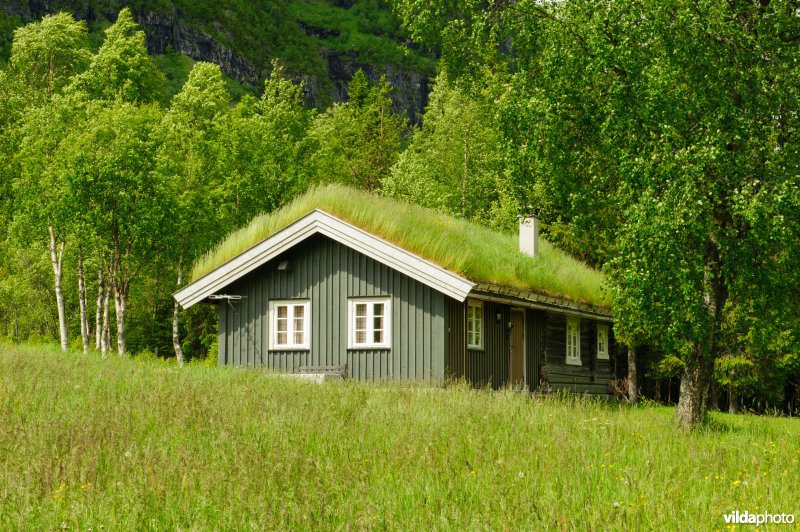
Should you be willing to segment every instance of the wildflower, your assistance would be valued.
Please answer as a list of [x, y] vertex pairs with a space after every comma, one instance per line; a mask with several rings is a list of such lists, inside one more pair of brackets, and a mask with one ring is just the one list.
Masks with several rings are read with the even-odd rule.
[[524, 473], [523, 471], [519, 471], [518, 476], [520, 479], [523, 478], [524, 478]]
[[613, 504], [613, 506], [615, 509], [620, 507], [620, 503], [615, 501]]

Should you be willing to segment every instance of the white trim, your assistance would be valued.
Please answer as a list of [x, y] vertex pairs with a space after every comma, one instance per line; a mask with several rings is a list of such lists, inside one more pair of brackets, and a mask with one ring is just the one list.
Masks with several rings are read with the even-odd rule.
[[[311, 314], [310, 301], [305, 299], [290, 299], [288, 300], [270, 300], [268, 305], [269, 323], [268, 327], [269, 347], [269, 351], [281, 351], [310, 350], [311, 342]], [[286, 332], [287, 336], [287, 344], [277, 344], [277, 319], [278, 321], [277, 308], [281, 306], [287, 306], [287, 328]], [[303, 343], [294, 343], [294, 334], [297, 332], [294, 327], [295, 308], [299, 307], [303, 308]]]
[[[571, 365], [575, 365], [579, 366], [582, 365], [581, 356], [581, 334], [580, 319], [576, 317], [569, 317], [568, 315], [566, 326], [566, 358], [565, 363]], [[571, 327], [575, 327], [575, 350], [576, 356], [571, 356], [570, 349], [570, 331]]]
[[[389, 295], [384, 297], [372, 297], [368, 298], [358, 297], [348, 298], [348, 349], [391, 349], [391, 307], [392, 299]], [[355, 307], [360, 304], [366, 304], [366, 328], [365, 330], [367, 341], [363, 343], [357, 343], [355, 338], [356, 330], [356, 322]], [[383, 342], [374, 342], [374, 308], [375, 304], [383, 304], [384, 313], [383, 316], [383, 326], [384, 338]]]
[[321, 210], [315, 210], [232, 259], [172, 295], [183, 308], [188, 308], [201, 301], [299, 243], [316, 234], [322, 234], [422, 283], [462, 303], [476, 284], [439, 266]]
[[[465, 331], [467, 347], [469, 349], [481, 350], [484, 349], [484, 341], [485, 321], [486, 319], [483, 301], [471, 299], [467, 299], [467, 303], [466, 316]], [[469, 312], [470, 307], [475, 308], [479, 308], [481, 312], [480, 313], [479, 330], [477, 331], [478, 341], [477, 343], [471, 342], [469, 328], [470, 317]]]
[[[608, 330], [608, 326], [604, 324], [597, 324], [597, 360], [609, 360], [609, 351]], [[601, 352], [600, 348], [601, 346], [600, 338], [602, 332], [604, 351]]]

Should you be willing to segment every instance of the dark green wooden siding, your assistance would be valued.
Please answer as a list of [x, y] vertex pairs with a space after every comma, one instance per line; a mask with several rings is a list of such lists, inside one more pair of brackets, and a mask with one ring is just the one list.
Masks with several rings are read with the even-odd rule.
[[541, 366], [543, 362], [542, 358], [543, 348], [543, 344], [546, 322], [546, 316], [544, 312], [532, 309], [528, 309], [526, 313], [526, 383], [529, 389], [533, 390], [539, 387]]
[[[491, 385], [494, 389], [502, 386], [509, 380], [509, 339], [507, 327], [509, 319], [509, 306], [490, 302], [484, 302], [484, 342], [483, 349], [467, 349], [465, 373], [468, 380], [479, 386]], [[496, 319], [498, 314], [502, 316], [500, 320]]]
[[581, 393], [608, 394], [608, 382], [611, 376], [609, 360], [596, 360], [596, 341], [597, 321], [581, 318], [580, 325], [581, 366], [566, 364], [566, 315], [547, 313], [546, 320], [544, 371], [547, 380], [551, 389], [563, 389]]
[[466, 304], [446, 296], [445, 312], [446, 310], [446, 330], [447, 334], [446, 347], [446, 366], [445, 371], [447, 376], [458, 379], [465, 377], [466, 333]]
[[[219, 305], [219, 360], [221, 364], [250, 367], [265, 367], [281, 371], [296, 372], [300, 366], [335, 365], [347, 364], [349, 377], [367, 380], [406, 380], [439, 379], [444, 377], [445, 342], [445, 296], [438, 292], [364, 255], [323, 236], [315, 236], [259, 268], [225, 289], [224, 293], [246, 296], [243, 300]], [[351, 350], [347, 348], [348, 334], [348, 297], [391, 296], [391, 349]], [[269, 351], [268, 305], [271, 299], [308, 299], [311, 303], [311, 345], [308, 351]], [[289, 262], [289, 271], [278, 271], [277, 265], [284, 260]]]

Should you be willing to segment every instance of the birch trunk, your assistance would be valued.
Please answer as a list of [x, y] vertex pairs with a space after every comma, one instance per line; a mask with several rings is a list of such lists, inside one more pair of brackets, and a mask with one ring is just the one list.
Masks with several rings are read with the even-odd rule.
[[637, 352], [635, 347], [628, 347], [628, 377], [627, 381], [628, 385], [628, 400], [631, 404], [638, 402], [639, 395], [638, 392], [637, 356]]
[[729, 388], [729, 403], [728, 412], [731, 414], [736, 414], [739, 412], [738, 403], [738, 395], [735, 389], [731, 385]]
[[65, 313], [65, 307], [62, 289], [62, 265], [64, 248], [65, 244], [63, 240], [59, 243], [57, 243], [53, 226], [49, 225], [49, 232], [50, 239], [49, 248], [52, 267], [53, 267], [55, 282], [55, 291], [59, 322], [60, 343], [63, 351], [68, 351], [68, 340]]
[[81, 332], [83, 348], [83, 353], [88, 354], [90, 343], [90, 336], [87, 311], [86, 289], [84, 277], [83, 262], [82, 256], [79, 251], [77, 271], [79, 290], [80, 318]]
[[118, 355], [122, 357], [126, 355], [126, 342], [125, 338], [126, 330], [126, 325], [125, 321], [127, 302], [127, 284], [114, 280], [114, 292], [115, 310], [117, 330], [117, 347]]
[[103, 332], [102, 326], [103, 324], [102, 319], [104, 288], [102, 262], [98, 267], [98, 286], [96, 306], [95, 327], [95, 349], [101, 349], [102, 336]]
[[711, 320], [708, 345], [697, 345], [694, 352], [687, 361], [681, 378], [680, 393], [675, 415], [680, 425], [685, 428], [691, 428], [704, 421], [707, 412], [709, 391], [715, 360], [719, 353], [719, 333], [723, 310], [727, 297], [727, 291], [724, 281], [719, 252], [716, 241], [713, 237], [707, 245], [705, 264], [705, 274], [703, 299]]
[[[179, 333], [179, 305], [177, 301], [173, 301], [173, 311], [172, 334], [173, 345], [178, 363], [181, 368], [184, 364], [184, 355], [181, 347]], [[178, 264], [178, 269], [177, 286], [180, 287], [182, 283], [182, 257]]]
[[110, 347], [110, 321], [109, 317], [110, 295], [111, 288], [110, 283], [106, 282], [104, 284], [103, 307], [103, 315], [101, 341], [101, 353], [104, 358], [107, 354]]

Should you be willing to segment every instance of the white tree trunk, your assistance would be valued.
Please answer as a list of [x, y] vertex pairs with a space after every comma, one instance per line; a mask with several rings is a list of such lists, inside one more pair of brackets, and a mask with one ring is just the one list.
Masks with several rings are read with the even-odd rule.
[[51, 260], [54, 273], [55, 283], [55, 290], [58, 313], [60, 338], [61, 347], [63, 351], [68, 351], [68, 340], [65, 313], [65, 307], [62, 289], [62, 265], [64, 248], [65, 244], [63, 240], [59, 243], [57, 243], [53, 226], [49, 225], [49, 232], [50, 239], [49, 248]]
[[79, 291], [80, 317], [81, 332], [83, 347], [83, 353], [88, 354], [90, 343], [90, 336], [87, 310], [86, 289], [84, 277], [83, 262], [81, 254], [79, 252], [78, 261], [78, 270], [77, 268]]
[[124, 284], [114, 280], [114, 292], [115, 310], [117, 330], [117, 350], [119, 356], [126, 356], [126, 340], [125, 342], [126, 325], [125, 321], [127, 302], [127, 290]]
[[[173, 345], [178, 363], [181, 368], [184, 364], [184, 355], [181, 347], [179, 333], [179, 305], [177, 301], [173, 301], [173, 308], [172, 335]], [[180, 259], [178, 265], [178, 269], [177, 286], [180, 287], [182, 283], [182, 259]]]
[[627, 381], [628, 385], [628, 400], [630, 403], [634, 403], [638, 402], [638, 385], [637, 362], [637, 354], [636, 347], [628, 347], [628, 377]]
[[101, 353], [104, 358], [106, 356], [110, 348], [110, 313], [109, 311], [111, 286], [107, 279], [104, 284], [103, 299], [103, 314], [101, 340]]
[[103, 275], [103, 266], [101, 262], [98, 267], [98, 283], [96, 307], [95, 326], [95, 349], [100, 349], [101, 347], [103, 330], [102, 327], [103, 323], [102, 320], [104, 288]]

